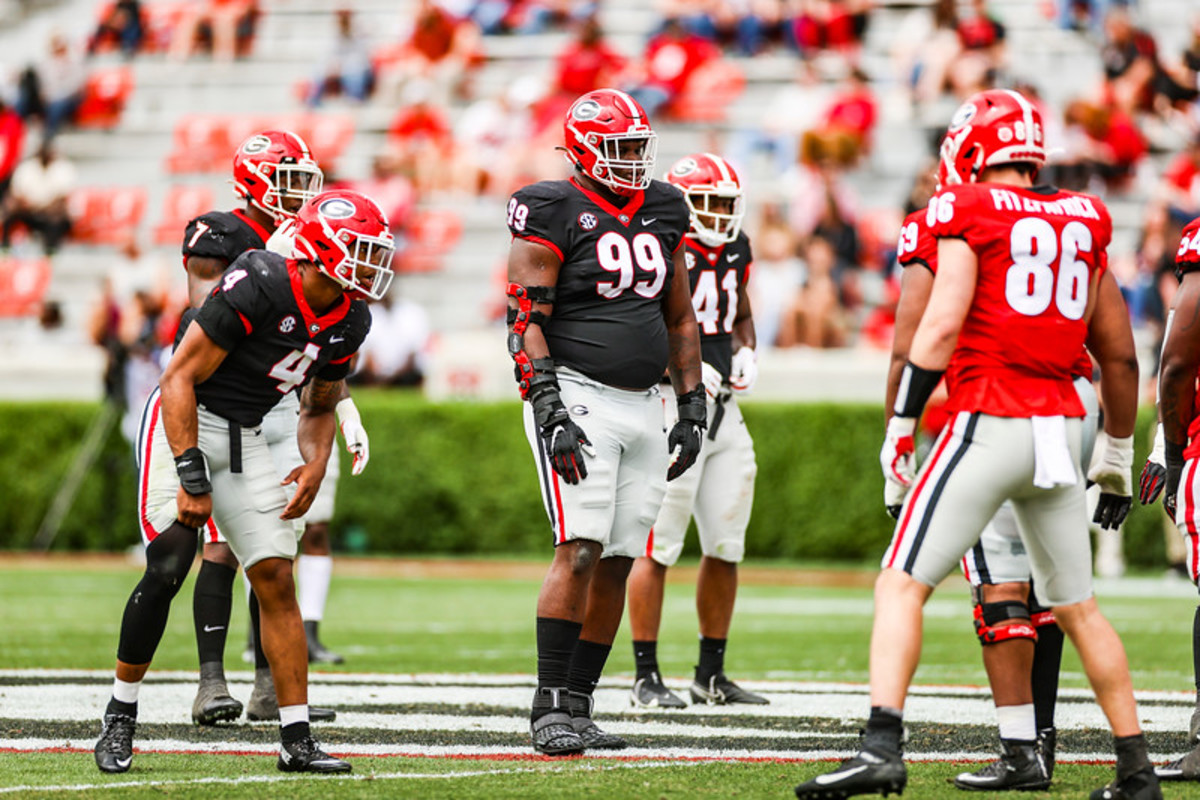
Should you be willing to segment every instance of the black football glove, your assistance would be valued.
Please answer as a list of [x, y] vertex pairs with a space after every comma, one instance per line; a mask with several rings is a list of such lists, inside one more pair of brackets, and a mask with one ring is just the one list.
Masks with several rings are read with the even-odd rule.
[[534, 415], [547, 456], [554, 471], [568, 483], [574, 485], [588, 476], [583, 453], [595, 454], [591, 444], [583, 430], [571, 420], [569, 413], [562, 402], [557, 387], [542, 390], [531, 402]]
[[1118, 529], [1131, 509], [1132, 497], [1128, 496], [1101, 492], [1092, 521], [1101, 527], [1113, 530]]
[[667, 480], [672, 481], [681, 475], [694, 464], [701, 450], [703, 433], [706, 426], [707, 412], [705, 391], [702, 384], [691, 391], [677, 396], [678, 420], [670, 432], [667, 443], [669, 452], [677, 453], [667, 472]]
[[1166, 441], [1164, 450], [1165, 458], [1165, 469], [1164, 486], [1162, 503], [1173, 522], [1176, 518], [1177, 495], [1184, 464], [1183, 445]]

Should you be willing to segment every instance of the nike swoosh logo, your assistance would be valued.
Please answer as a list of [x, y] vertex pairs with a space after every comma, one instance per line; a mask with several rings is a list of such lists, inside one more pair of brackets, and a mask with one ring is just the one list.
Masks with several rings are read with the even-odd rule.
[[727, 256], [727, 261], [731, 263], [737, 261], [740, 257], [740, 253], [738, 254], [731, 254]]
[[116, 763], [119, 768], [123, 769], [127, 769], [130, 765], [132, 760], [132, 756], [124, 759], [117, 759]]
[[223, 625], [219, 626], [210, 626], [206, 624], [204, 627], [204, 632], [211, 632], [225, 629], [226, 626]]
[[190, 460], [186, 460], [188, 461], [181, 462], [177, 464], [177, 468], [184, 468], [190, 466], [192, 462]]
[[640, 223], [645, 226], [652, 224], [657, 221], [657, 218], [648, 218], [650, 219], [643, 218]]
[[331, 337], [329, 341], [331, 345], [332, 344], [337, 343], [344, 341], [344, 337]]
[[869, 765], [864, 764], [851, 769], [817, 776], [814, 780], [818, 785], [827, 785], [843, 781], [859, 773], [868, 769]]

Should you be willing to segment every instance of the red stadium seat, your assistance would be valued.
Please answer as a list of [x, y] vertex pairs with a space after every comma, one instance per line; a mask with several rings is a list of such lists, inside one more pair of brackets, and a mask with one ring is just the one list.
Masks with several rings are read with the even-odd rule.
[[463, 223], [454, 211], [446, 209], [415, 211], [405, 230], [408, 240], [405, 249], [396, 255], [396, 271], [412, 273], [441, 270], [443, 258], [458, 242], [462, 233]]
[[354, 119], [348, 115], [334, 114], [268, 115], [227, 114], [189, 114], [180, 118], [175, 127], [172, 151], [167, 158], [166, 169], [173, 174], [226, 172], [231, 168], [234, 151], [244, 140], [257, 131], [269, 129], [292, 130], [305, 139], [319, 163], [333, 171], [337, 160], [352, 140], [355, 130]]
[[134, 77], [132, 69], [126, 65], [98, 69], [92, 72], [85, 85], [83, 98], [77, 111], [75, 122], [79, 127], [110, 129], [118, 124], [127, 99], [134, 87]]
[[186, 224], [192, 219], [214, 208], [213, 192], [208, 185], [172, 185], [162, 205], [162, 216], [154, 230], [154, 243], [162, 245], [181, 245]]
[[82, 188], [74, 190], [68, 200], [69, 213], [72, 220], [71, 238], [78, 242], [93, 244], [118, 244], [137, 232], [144, 214], [147, 201], [147, 189], [141, 186], [123, 187], [100, 187]]
[[51, 277], [51, 263], [46, 257], [22, 259], [7, 257], [0, 257], [0, 317], [9, 317], [34, 315], [38, 313]]
[[672, 119], [690, 122], [714, 122], [724, 120], [729, 106], [740, 96], [745, 85], [745, 77], [737, 65], [724, 59], [708, 63], [698, 68], [689, 79], [683, 91], [665, 107], [664, 112]]

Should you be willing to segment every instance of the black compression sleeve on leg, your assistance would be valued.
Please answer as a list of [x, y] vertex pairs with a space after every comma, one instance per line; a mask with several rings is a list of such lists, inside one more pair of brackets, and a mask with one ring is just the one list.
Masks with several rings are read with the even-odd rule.
[[567, 679], [567, 686], [570, 691], [591, 696], [598, 682], [611, 650], [611, 646], [590, 641], [579, 639], [575, 647], [570, 663]]
[[567, 686], [568, 670], [582, 627], [581, 623], [555, 618], [538, 618], [536, 623], [538, 688], [562, 688]]
[[699, 663], [696, 668], [695, 675], [696, 681], [707, 686], [709, 679], [723, 672], [724, 657], [727, 640], [703, 637], [700, 639], [699, 656]]
[[249, 610], [253, 644], [255, 665], [256, 670], [263, 669], [269, 669], [269, 664], [262, 646], [260, 609], [256, 596], [252, 589], [249, 598]]
[[634, 640], [632, 644], [635, 658], [636, 679], [646, 678], [651, 674], [659, 671], [657, 659], [657, 640]]
[[1037, 731], [1053, 727], [1064, 639], [1063, 631], [1056, 623], [1037, 627], [1038, 637], [1035, 644], [1032, 672], [1032, 687]]
[[223, 663], [227, 636], [231, 613], [233, 584], [237, 570], [221, 563], [204, 560], [201, 564], [194, 588], [193, 599], [194, 624], [200, 664]]
[[178, 592], [196, 555], [198, 538], [196, 529], [186, 527], [176, 522], [152, 541], [146, 549], [147, 564], [144, 574], [128, 600], [122, 620], [117, 659], [128, 664], [145, 664], [151, 661], [166, 627], [171, 602]]

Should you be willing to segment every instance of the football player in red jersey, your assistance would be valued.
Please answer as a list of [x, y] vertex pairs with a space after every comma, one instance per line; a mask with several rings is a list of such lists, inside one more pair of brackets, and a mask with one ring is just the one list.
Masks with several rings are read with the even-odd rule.
[[[1164, 468], [1157, 473], [1149, 461], [1142, 475], [1141, 502], [1152, 502], [1161, 491], [1164, 507], [1186, 540], [1186, 564], [1191, 581], [1200, 585], [1200, 489], [1197, 466], [1200, 462], [1200, 395], [1196, 390], [1197, 375], [1200, 371], [1200, 336], [1196, 335], [1196, 322], [1200, 315], [1200, 217], [1185, 226], [1176, 255], [1176, 268], [1180, 279], [1163, 344], [1158, 396]], [[1193, 657], [1196, 681], [1197, 703], [1189, 725], [1189, 740], [1194, 746], [1188, 753], [1155, 770], [1163, 780], [1200, 780], [1200, 610], [1198, 606], [1193, 627]]]
[[[901, 375], [881, 457], [886, 478], [911, 485], [878, 578], [870, 657], [871, 711], [859, 752], [836, 769], [795, 787], [798, 798], [837, 797], [903, 790], [907, 778], [901, 751], [903, 705], [919, 659], [923, 604], [1006, 500], [1012, 503], [1029, 558], [1037, 599], [1049, 607], [1080, 653], [1084, 669], [1113, 730], [1117, 757], [1117, 779], [1092, 793], [1093, 800], [1162, 797], [1139, 724], [1124, 647], [1092, 597], [1090, 551], [1083, 480], [1079, 465], [1083, 406], [1072, 383], [1072, 370], [1086, 342], [1097, 352], [1119, 351], [1129, 327], [1110, 324], [1127, 311], [1116, 283], [1103, 280], [1112, 224], [1099, 199], [1033, 183], [1045, 158], [1040, 115], [1018, 92], [994, 90], [973, 95], [956, 112], [940, 151], [948, 183], [931, 201], [926, 218], [938, 245], [938, 272]], [[913, 477], [912, 437], [918, 417], [944, 373], [951, 419], [919, 473]], [[1117, 441], [1132, 435], [1136, 409], [1136, 360], [1120, 367], [1130, 377], [1102, 382], [1106, 432]], [[1106, 470], [1100, 484], [1119, 488], [1122, 479]], [[1100, 460], [1111, 465], [1129, 462], [1117, 454]]]
[[[1030, 590], [1031, 569], [1011, 504], [1005, 502], [983, 530], [979, 542], [962, 558], [963, 571], [972, 587], [977, 631], [999, 721], [1002, 758], [976, 771], [960, 773], [954, 780], [959, 788], [981, 791], [1045, 789], [1053, 776], [1056, 738], [1054, 719], [1063, 637], [1051, 611], [1037, 603]], [[889, 420], [913, 335], [928, 301], [937, 270], [937, 241], [930, 232], [924, 208], [905, 218], [897, 246], [897, 260], [903, 269], [884, 413]], [[1076, 390], [1086, 410], [1080, 454], [1080, 469], [1087, 471], [1091, 462], [1099, 410], [1092, 378], [1092, 359], [1084, 349], [1072, 370]], [[1097, 353], [1103, 379], [1129, 380], [1130, 376], [1124, 368], [1134, 357], [1132, 331], [1103, 343], [1123, 345], [1121, 350]], [[1128, 511], [1131, 487], [1124, 485], [1123, 494], [1107, 492], [1094, 517], [1110, 527], [1118, 527]], [[908, 487], [889, 479], [885, 483], [885, 505], [894, 518], [898, 516]], [[1132, 438], [1115, 443], [1111, 450], [1132, 458]], [[1129, 317], [1116, 315], [1111, 324], [1129, 328]], [[938, 175], [939, 190], [947, 180], [943, 164]], [[1103, 464], [1088, 478], [1100, 480]], [[1128, 463], [1114, 474], [1129, 476]], [[1107, 270], [1101, 281], [1116, 281]]]
[[[303, 139], [291, 131], [265, 130], [248, 137], [235, 152], [232, 165], [234, 192], [245, 201], [245, 207], [231, 211], [210, 211], [188, 222], [182, 244], [183, 265], [187, 273], [189, 306], [180, 334], [217, 284], [225, 269], [246, 250], [268, 249], [286, 256], [291, 255], [293, 223], [302, 204], [322, 190], [323, 174]], [[229, 694], [222, 665], [232, 604], [232, 588], [238, 562], [211, 519], [204, 532], [203, 559], [193, 592], [193, 613], [200, 668], [200, 679], [191, 714], [195, 723], [207, 725], [240, 717], [243, 705]], [[304, 526], [304, 521], [296, 521], [305, 534], [302, 544], [304, 555], [298, 562], [302, 611], [312, 608], [311, 595], [326, 596], [330, 571], [321, 560], [329, 558], [327, 527]], [[295, 432], [300, 403], [295, 392], [288, 394], [267, 414], [264, 429], [281, 477], [302, 461], [297, 449]], [[267, 660], [260, 647], [254, 647], [255, 682], [246, 713], [250, 719], [274, 719], [279, 716]], [[367, 440], [356, 409], [348, 394], [339, 401], [337, 411], [347, 443], [358, 462]], [[335, 458], [311, 511], [314, 522], [322, 519], [321, 509], [331, 510], [337, 475]], [[310, 713], [314, 720], [332, 720], [333, 711], [313, 706]], [[251, 597], [252, 628], [258, 624], [255, 603]], [[315, 638], [315, 626], [309, 635], [311, 655]]]
[[[140, 686], [166, 626], [169, 609], [193, 562], [198, 531], [214, 518], [251, 582], [261, 610], [263, 643], [277, 691], [282, 745], [277, 766], [281, 771], [348, 772], [350, 765], [323, 752], [311, 736], [307, 700], [307, 646], [291, 574], [298, 545], [292, 521], [304, 516], [324, 476], [335, 434], [335, 409], [351, 360], [371, 327], [366, 301], [350, 297], [382, 297], [390, 283], [394, 244], [385, 215], [371, 199], [351, 191], [331, 191], [313, 197], [300, 209], [292, 258], [257, 249], [242, 254], [226, 271], [186, 331], [146, 407], [139, 442], [138, 516], [148, 545], [146, 570], [130, 597], [122, 619], [113, 692], [93, 755], [101, 772], [125, 772], [130, 768]], [[303, 387], [297, 437], [305, 460], [281, 480], [261, 426], [264, 415], [295, 387]], [[283, 485], [295, 483], [290, 499]]]
[[[699, 455], [707, 415], [697, 325], [691, 301], [683, 245], [689, 226], [688, 208], [679, 189], [652, 179], [656, 138], [643, 109], [624, 92], [602, 88], [579, 97], [565, 114], [565, 150], [575, 172], [570, 180], [546, 181], [520, 188], [509, 201], [507, 222], [513, 237], [508, 258], [509, 346], [525, 408], [525, 429], [537, 467], [556, 550], [537, 603], [538, 684], [530, 714], [533, 748], [546, 755], [568, 755], [590, 748], [620, 748], [627, 742], [600, 730], [592, 720], [593, 691], [606, 661], [623, 611], [626, 581], [633, 559], [643, 553], [668, 481], [684, 473]], [[678, 420], [667, 435], [658, 383], [668, 370], [677, 398]]]
[[735, 170], [720, 156], [700, 152], [679, 159], [667, 174], [667, 182], [682, 189], [690, 210], [690, 228], [685, 244], [685, 257], [694, 308], [701, 335], [702, 366], [710, 424], [706, 442], [695, 467], [669, 485], [643, 557], [636, 560], [629, 579], [629, 615], [637, 671], [630, 703], [639, 707], [685, 708], [686, 703], [663, 684], [657, 658], [657, 644], [667, 569], [678, 560], [690, 520], [695, 518], [702, 550], [696, 593], [700, 637], [699, 658], [690, 692], [692, 702], [711, 705], [768, 703], [766, 699], [735, 684], [724, 675], [724, 658], [737, 590], [737, 565], [743, 559], [746, 529], [752, 509], [756, 468], [753, 444], [734, 396], [750, 391], [756, 378], [755, 332], [747, 285], [752, 256], [749, 239], [740, 227], [744, 214], [742, 188]]

